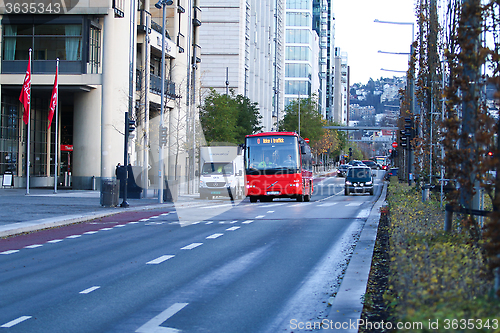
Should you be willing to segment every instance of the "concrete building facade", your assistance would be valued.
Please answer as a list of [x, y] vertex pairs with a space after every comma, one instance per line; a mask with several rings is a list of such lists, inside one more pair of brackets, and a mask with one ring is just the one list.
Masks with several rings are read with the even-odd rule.
[[[2, 56], [0, 64], [0, 174], [12, 172], [15, 187], [25, 187], [28, 171], [31, 186], [54, 186], [54, 174], [59, 182], [77, 189], [88, 189], [100, 184], [99, 180], [115, 178], [115, 165], [124, 163], [124, 146], [125, 112], [130, 111], [130, 118], [136, 121], [138, 127], [132, 134], [127, 151], [138, 184], [148, 188], [158, 188], [157, 180], [159, 141], [159, 125], [161, 49], [161, 24], [162, 10], [156, 9], [149, 0], [133, 2], [129, 0], [113, 1], [97, 0], [90, 2], [78, 2], [73, 8], [61, 7], [59, 12], [45, 10], [34, 14], [17, 15], [4, 8], [0, 12], [0, 47]], [[197, 50], [198, 28], [201, 24], [201, 13], [196, 0], [174, 0], [173, 4], [166, 7], [167, 20], [166, 99], [164, 119], [169, 132], [164, 168], [168, 179], [188, 181], [194, 164], [192, 151], [184, 147], [193, 147], [196, 116], [196, 84], [199, 80]], [[27, 65], [29, 47], [33, 50], [32, 64], [31, 131], [30, 167], [26, 167], [27, 126], [22, 122], [23, 108], [18, 100]], [[54, 122], [48, 130], [47, 117], [55, 70], [56, 58], [60, 58], [59, 77], [59, 106], [58, 127]], [[58, 170], [54, 170], [56, 153], [59, 163]], [[56, 143], [55, 130], [59, 135]]]
[[200, 0], [200, 4], [204, 17], [203, 28], [200, 33], [201, 54], [203, 61], [203, 69], [201, 75], [201, 97], [206, 96], [211, 88], [221, 93], [225, 93], [232, 89], [235, 94], [240, 94], [257, 103], [262, 117], [262, 125], [264, 131], [276, 130], [277, 116], [282, 117], [283, 109], [283, 97], [281, 93], [283, 85], [283, 42], [284, 0]]
[[334, 84], [333, 95], [333, 116], [332, 120], [337, 123], [344, 125], [348, 123], [349, 101], [349, 80], [348, 57], [347, 52], [342, 52], [340, 48], [336, 47], [334, 52], [334, 56], [333, 60], [334, 64], [333, 73]]

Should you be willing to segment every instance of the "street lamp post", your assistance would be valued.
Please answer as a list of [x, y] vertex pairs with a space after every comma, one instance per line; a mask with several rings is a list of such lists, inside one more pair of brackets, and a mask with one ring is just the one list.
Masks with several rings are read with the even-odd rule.
[[[160, 0], [155, 4], [155, 8], [162, 9], [162, 48], [161, 71], [161, 99], [160, 118], [159, 133], [161, 133], [164, 126], [164, 115], [165, 93], [165, 36], [166, 14], [165, 6], [173, 4], [173, 0]], [[164, 156], [163, 145], [161, 135], [159, 135], [159, 159], [158, 182], [158, 202], [163, 204], [163, 189], [164, 185], [163, 162]]]
[[[390, 24], [399, 25], [408, 25], [412, 27], [412, 42], [410, 48], [410, 53], [398, 53], [378, 51], [380, 53], [397, 54], [401, 54], [405, 55], [408, 54], [409, 58], [409, 64], [412, 69], [410, 74], [412, 79], [408, 79], [409, 91], [411, 97], [410, 102], [410, 109], [412, 116], [415, 114], [415, 91], [414, 93], [415, 85], [415, 74], [413, 70], [413, 66], [411, 66], [411, 59], [413, 52], [413, 44], [415, 40], [414, 34], [414, 30], [415, 22], [405, 22], [383, 21], [376, 19], [373, 21], [376, 23]], [[411, 184], [411, 167], [412, 153], [411, 146], [412, 145], [408, 144], [408, 184]]]

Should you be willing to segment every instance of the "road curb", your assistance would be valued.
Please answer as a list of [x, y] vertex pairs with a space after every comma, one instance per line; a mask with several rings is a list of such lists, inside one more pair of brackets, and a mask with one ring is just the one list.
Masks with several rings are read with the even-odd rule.
[[119, 214], [128, 212], [132, 212], [170, 207], [171, 203], [166, 204], [158, 204], [130, 207], [118, 210], [117, 208], [109, 209], [103, 212], [96, 213], [96, 212], [74, 215], [67, 215], [31, 221], [14, 223], [3, 226], [0, 227], [0, 238], [3, 238], [12, 236], [41, 230], [90, 221], [96, 219]]
[[335, 297], [330, 311], [327, 317], [328, 325], [322, 331], [337, 331], [353, 333], [358, 332], [358, 326], [357, 324], [360, 319], [363, 308], [363, 301], [367, 286], [375, 243], [381, 214], [380, 209], [385, 201], [387, 192], [387, 183], [385, 182], [380, 196], [373, 208], [362, 230], [361, 234], [347, 268], [341, 284]]

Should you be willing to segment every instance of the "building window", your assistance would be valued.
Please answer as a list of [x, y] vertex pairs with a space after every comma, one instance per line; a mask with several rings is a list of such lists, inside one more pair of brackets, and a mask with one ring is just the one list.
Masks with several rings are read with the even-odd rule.
[[289, 26], [304, 26], [311, 27], [312, 25], [311, 17], [310, 13], [306, 12], [290, 12], [286, 13], [286, 25]]
[[101, 30], [91, 25], [89, 36], [89, 50], [88, 73], [92, 74], [99, 73], [100, 62], [101, 42]]
[[311, 83], [308, 81], [290, 80], [286, 80], [285, 89], [285, 94], [288, 95], [293, 95], [300, 96], [298, 95], [305, 97], [310, 95], [311, 91]]
[[289, 46], [285, 47], [285, 60], [307, 61], [311, 61], [311, 51], [309, 47], [305, 46]]
[[286, 32], [286, 43], [305, 44], [310, 44], [312, 38], [311, 37], [311, 32], [310, 30], [302, 29], [287, 29]]
[[309, 0], [287, 0], [286, 3], [286, 8], [289, 9], [310, 9], [311, 7], [311, 1]]
[[285, 77], [296, 78], [298, 77], [307, 78], [311, 77], [312, 73], [312, 69], [310, 65], [308, 64], [300, 63], [289, 63], [285, 64]]
[[60, 60], [77, 61], [81, 61], [82, 55], [82, 24], [59, 25], [43, 24], [18, 24], [16, 25], [5, 25], [3, 32], [3, 60], [7, 61], [12, 60], [27, 60], [29, 47], [33, 49], [33, 60], [54, 60], [58, 57]]
[[19, 103], [17, 97], [5, 95], [3, 97], [4, 102], [2, 102], [0, 112], [0, 174], [4, 174], [7, 170], [17, 175], [18, 155], [18, 144], [19, 140], [18, 125], [20, 121], [18, 114], [18, 107]]

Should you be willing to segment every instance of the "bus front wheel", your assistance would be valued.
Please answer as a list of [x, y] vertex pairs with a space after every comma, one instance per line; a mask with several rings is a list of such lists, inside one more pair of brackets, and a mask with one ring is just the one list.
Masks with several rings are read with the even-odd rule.
[[250, 196], [250, 202], [252, 203], [256, 203], [257, 201], [257, 197], [254, 196]]

